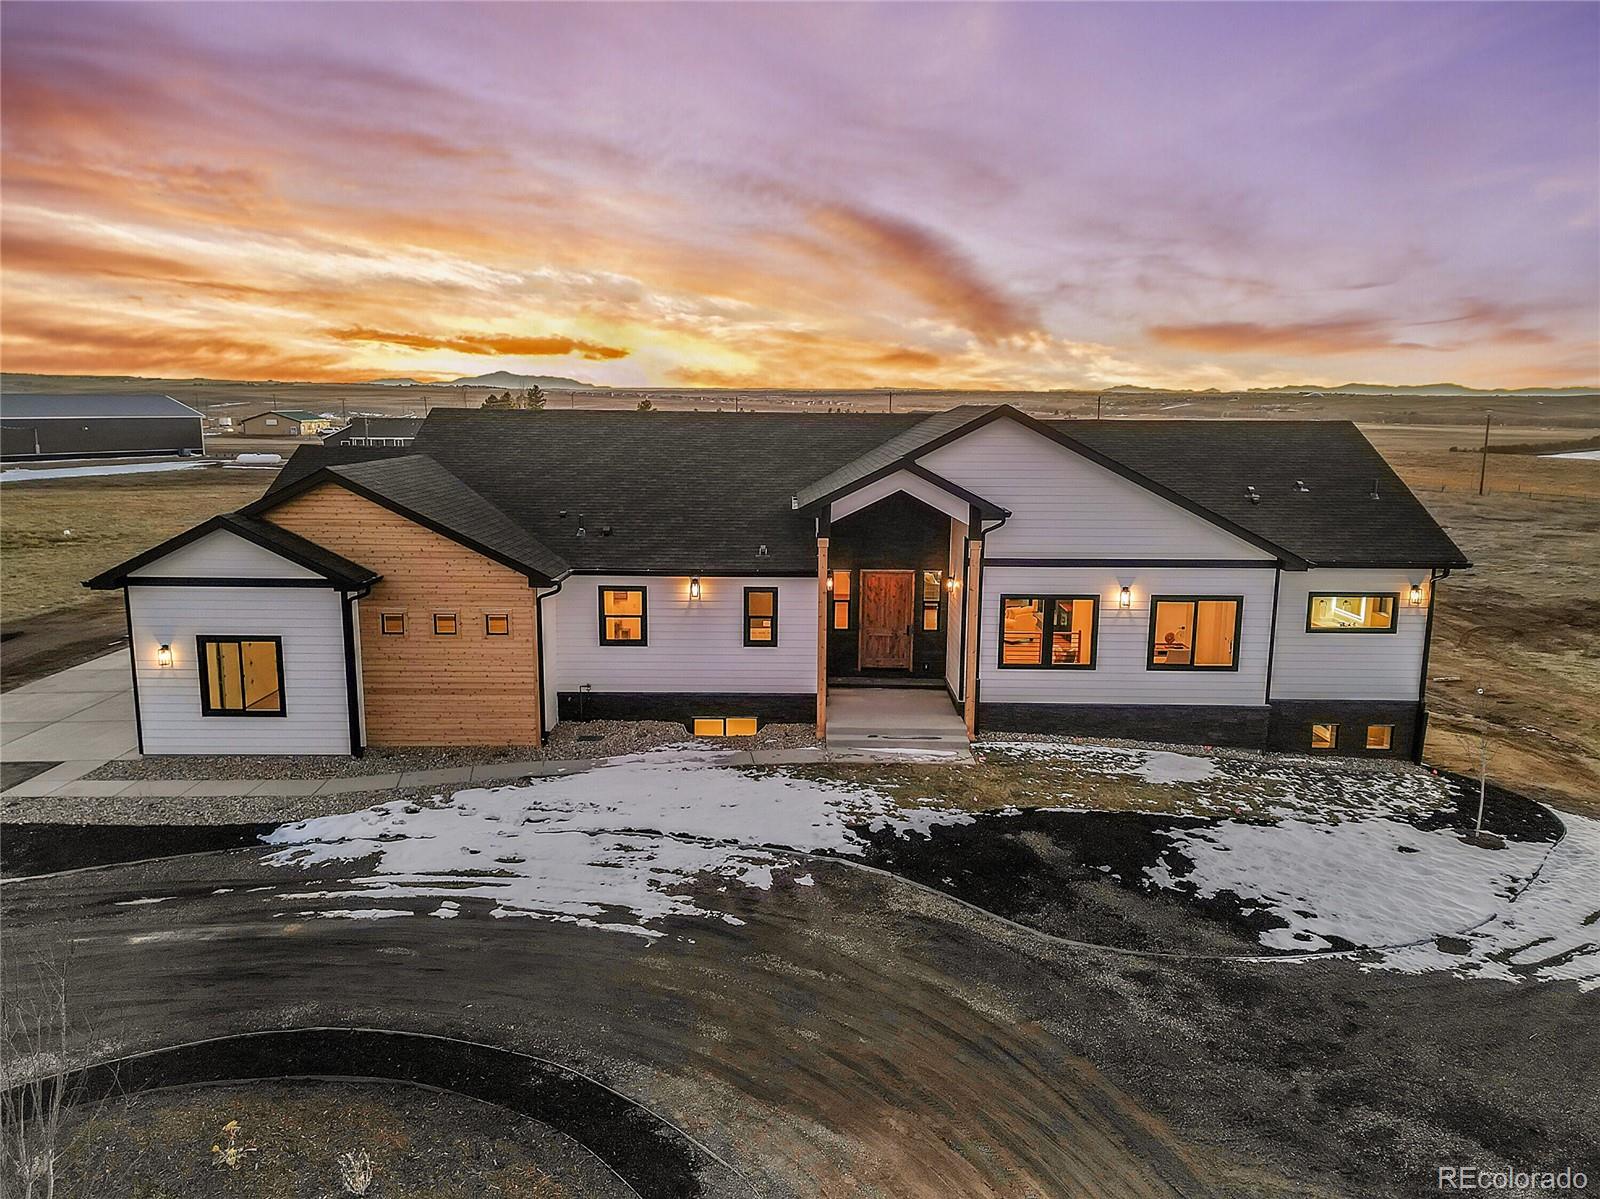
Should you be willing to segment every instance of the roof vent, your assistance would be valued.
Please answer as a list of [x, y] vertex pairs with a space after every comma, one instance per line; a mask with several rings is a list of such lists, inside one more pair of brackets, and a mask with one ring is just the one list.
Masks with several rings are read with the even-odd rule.
[[765, 543], [761, 543], [758, 547], [755, 556], [764, 558], [770, 556], [768, 547]]
[[791, 510], [797, 510], [800, 508], [800, 502], [797, 495], [791, 495]]
[[586, 537], [586, 529], [584, 525], [584, 516], [580, 513], [578, 517], [578, 526], [576, 530], [576, 537], [581, 538]]
[[1302, 479], [1296, 479], [1294, 486], [1294, 490], [1298, 492], [1309, 493], [1311, 489]]
[[558, 518], [565, 520], [568, 516], [568, 511], [564, 509], [558, 511]]
[[1263, 498], [1253, 485], [1246, 485], [1245, 490], [1248, 500], [1253, 504], [1259, 504]]
[[1377, 501], [1381, 498], [1378, 488], [1378, 479], [1373, 479], [1370, 494], [1370, 500]]
[[608, 525], [601, 526], [599, 531], [601, 536], [606, 537], [612, 536], [614, 531], [612, 526]]

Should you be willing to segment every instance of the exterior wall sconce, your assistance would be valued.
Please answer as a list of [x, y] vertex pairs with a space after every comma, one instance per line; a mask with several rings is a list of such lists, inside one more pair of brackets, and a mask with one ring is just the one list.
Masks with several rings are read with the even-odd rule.
[[1118, 604], [1120, 608], [1127, 609], [1131, 607], [1131, 595], [1129, 586], [1122, 586], [1119, 591]]
[[701, 599], [701, 582], [699, 576], [691, 577], [689, 588], [689, 595], [691, 599], [696, 600]]
[[1410, 606], [1417, 607], [1421, 607], [1423, 600], [1423, 589], [1421, 583], [1414, 583], [1410, 586], [1408, 598]]
[[173, 665], [173, 652], [170, 644], [164, 643], [157, 648], [156, 658], [158, 667], [163, 668], [171, 668]]
[[946, 581], [947, 588], [952, 594], [960, 588], [960, 579], [951, 574]]
[[833, 572], [829, 571], [826, 576], [825, 585], [827, 591], [832, 592], [835, 586]]

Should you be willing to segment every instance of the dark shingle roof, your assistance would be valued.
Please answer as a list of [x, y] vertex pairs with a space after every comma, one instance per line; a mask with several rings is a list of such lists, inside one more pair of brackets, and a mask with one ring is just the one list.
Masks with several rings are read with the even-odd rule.
[[339, 585], [353, 589], [378, 581], [382, 576], [288, 530], [243, 513], [229, 513], [214, 517], [86, 581], [84, 585], [92, 589], [110, 589], [123, 586], [131, 573], [210, 533], [221, 530], [236, 534], [322, 576]]
[[153, 393], [38, 393], [10, 394], [0, 395], [0, 419], [8, 420], [164, 417], [199, 419], [200, 413], [169, 396]]
[[418, 417], [373, 417], [357, 416], [348, 425], [323, 437], [323, 445], [338, 445], [353, 437], [414, 437], [421, 427], [424, 419]]
[[927, 417], [800, 490], [798, 497], [802, 508], [863, 480], [957, 431], [992, 411], [992, 406], [962, 405]]

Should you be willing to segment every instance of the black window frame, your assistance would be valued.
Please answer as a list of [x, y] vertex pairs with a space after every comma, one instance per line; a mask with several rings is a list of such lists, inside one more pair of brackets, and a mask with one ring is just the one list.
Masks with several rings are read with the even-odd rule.
[[[459, 636], [461, 625], [459, 613], [454, 611], [444, 611], [431, 613], [432, 635], [442, 637]], [[439, 622], [442, 617], [448, 618], [454, 622], [454, 628], [448, 632], [441, 632], [439, 628]]]
[[[1363, 744], [1365, 751], [1378, 753], [1385, 752], [1392, 752], [1394, 746], [1395, 730], [1395, 724], [1391, 722], [1367, 724]], [[1379, 746], [1371, 745], [1373, 731], [1377, 729], [1387, 729], [1386, 744]]]
[[[1000, 596], [997, 638], [998, 645], [997, 668], [1012, 670], [1095, 670], [1098, 665], [1098, 630], [1101, 611], [1100, 596], [1092, 594], [1042, 593], [1007, 593]], [[1074, 601], [1087, 600], [1093, 602], [1088, 658], [1088, 662], [1058, 663], [1046, 661], [1048, 648], [1053, 638], [1053, 624], [1054, 604], [1060, 601]], [[1045, 620], [1040, 651], [1041, 662], [1036, 663], [1009, 663], [1005, 661], [1005, 613], [1007, 600], [1037, 601], [1041, 603]]]
[[[919, 572], [918, 620], [917, 633], [937, 633], [944, 629], [944, 601], [946, 589], [946, 572], [942, 568], [934, 569], [921, 568]], [[927, 575], [937, 576], [935, 599], [931, 601], [926, 597]], [[926, 616], [930, 610], [934, 612], [934, 623], [931, 628], [926, 625]]]
[[[1401, 602], [1401, 593], [1377, 592], [1340, 592], [1308, 592], [1305, 631], [1309, 634], [1360, 634], [1377, 635], [1398, 633]], [[1313, 627], [1312, 622], [1312, 610], [1315, 601], [1320, 598], [1328, 599], [1335, 598], [1389, 599], [1394, 603], [1388, 628], [1376, 628], [1360, 626], [1332, 628]]]
[[[1339, 747], [1341, 721], [1312, 721], [1309, 726], [1308, 751], [1312, 753], [1336, 753]], [[1331, 732], [1329, 745], [1320, 747], [1316, 745], [1316, 731], [1319, 727], [1328, 728]]]
[[[196, 658], [202, 717], [240, 717], [273, 718], [286, 717], [288, 713], [285, 670], [283, 664], [282, 637], [274, 635], [231, 634], [227, 635], [196, 635]], [[211, 703], [206, 648], [213, 644], [239, 644], [245, 642], [267, 642], [273, 644], [278, 682], [279, 707], [276, 711], [226, 708], [217, 708]]]
[[[405, 611], [379, 611], [379, 632], [381, 636], [407, 636], [407, 619]], [[400, 625], [398, 631], [391, 631], [385, 627], [385, 622], [391, 618], [398, 618]]]
[[[855, 591], [855, 583], [852, 577], [853, 573], [850, 569], [830, 569], [828, 578], [834, 581], [834, 586], [827, 589], [830, 607], [829, 616], [829, 630], [833, 632], [847, 632], [855, 627], [855, 616], [853, 606]], [[846, 582], [846, 593], [841, 597], [837, 595], [837, 575], [844, 575]], [[836, 623], [837, 613], [842, 604], [845, 614], [845, 624], [841, 626]]]
[[[489, 637], [511, 637], [511, 614], [507, 612], [484, 612], [484, 636]], [[505, 623], [504, 631], [496, 632], [489, 626], [492, 619], [502, 619]]]
[[[779, 591], [778, 587], [762, 586], [746, 586], [743, 590], [743, 646], [749, 648], [777, 648], [779, 635], [778, 609], [779, 605]], [[751, 635], [751, 626], [752, 614], [750, 608], [750, 596], [757, 593], [771, 594], [772, 600], [772, 611], [770, 617], [755, 616], [755, 619], [769, 619], [771, 623], [771, 638], [767, 640], [752, 640]]]
[[[1149, 598], [1149, 623], [1146, 656], [1146, 671], [1161, 671], [1239, 672], [1240, 668], [1244, 598], [1243, 594], [1152, 594]], [[1198, 622], [1198, 606], [1199, 602], [1232, 602], [1236, 605], [1233, 639], [1233, 660], [1229, 665], [1197, 664], [1193, 662], [1193, 646], [1191, 645], [1191, 661], [1187, 664], [1155, 663], [1156, 630], [1159, 605], [1163, 603], [1188, 603], [1194, 606], [1194, 615], [1191, 620], [1191, 627]]]
[[[599, 644], [604, 647], [644, 647], [648, 645], [648, 586], [608, 585], [601, 584], [597, 590]], [[637, 592], [640, 596], [640, 610], [637, 617], [640, 622], [640, 637], [636, 639], [613, 639], [608, 637], [606, 631], [607, 613], [605, 607], [605, 597], [607, 592]], [[618, 613], [617, 618], [633, 617], [631, 613]]]

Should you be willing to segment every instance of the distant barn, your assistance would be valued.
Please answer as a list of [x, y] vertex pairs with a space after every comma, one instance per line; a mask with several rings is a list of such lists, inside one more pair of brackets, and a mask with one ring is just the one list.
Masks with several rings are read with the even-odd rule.
[[23, 459], [55, 459], [204, 452], [203, 415], [172, 397], [153, 393], [76, 393], [72, 394], [7, 394], [0, 398], [0, 458], [9, 461]]
[[314, 436], [338, 425], [337, 419], [311, 411], [291, 410], [268, 410], [245, 417], [239, 422], [239, 433], [246, 436], [291, 437]]
[[348, 426], [321, 438], [325, 446], [344, 445], [358, 447], [376, 447], [393, 448], [411, 445], [422, 425], [422, 417], [377, 417], [357, 416]]

